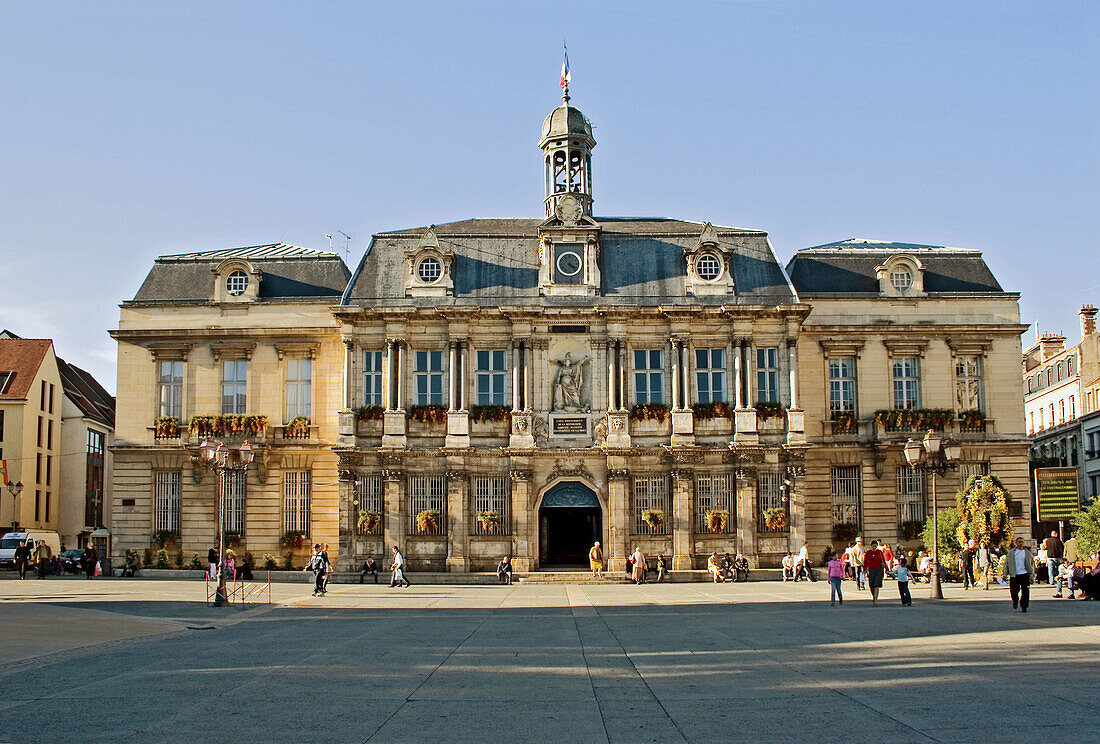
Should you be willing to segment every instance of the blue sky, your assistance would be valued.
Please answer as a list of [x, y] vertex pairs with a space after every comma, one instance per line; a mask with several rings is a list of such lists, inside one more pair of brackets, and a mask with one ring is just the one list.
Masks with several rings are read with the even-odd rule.
[[594, 181], [597, 214], [670, 216], [767, 230], [784, 263], [796, 249], [852, 236], [979, 248], [1006, 289], [1022, 292], [1023, 319], [1077, 338], [1076, 308], [1100, 301], [1100, 279], [1094, 271], [1099, 227], [1100, 3], [833, 2], [501, 3], [4, 3], [0, 32], [0, 325], [26, 336], [54, 337], [60, 356], [90, 369], [113, 391], [115, 346], [106, 331], [118, 324], [118, 303], [134, 294], [156, 255], [276, 242], [327, 249], [326, 233], [351, 233], [353, 265], [374, 232], [478, 216], [538, 216], [543, 178], [536, 143], [542, 118], [557, 104], [561, 43], [567, 36], [573, 75], [573, 101], [595, 124]]

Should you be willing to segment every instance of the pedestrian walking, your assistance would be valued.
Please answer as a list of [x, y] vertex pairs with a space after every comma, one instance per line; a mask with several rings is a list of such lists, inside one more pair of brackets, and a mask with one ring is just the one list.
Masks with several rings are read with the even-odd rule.
[[1052, 531], [1050, 536], [1043, 541], [1043, 547], [1046, 552], [1046, 562], [1048, 583], [1054, 586], [1063, 554], [1063, 544], [1059, 538], [1057, 531]]
[[393, 559], [391, 566], [391, 582], [390, 587], [401, 586], [407, 587], [411, 585], [406, 576], [406, 562], [397, 545], [392, 547]]
[[309, 571], [313, 572], [315, 581], [313, 596], [320, 596], [325, 594], [324, 579], [325, 579], [327, 563], [323, 555], [320, 543], [313, 546], [313, 552], [310, 560], [302, 571]]
[[660, 582], [666, 579], [668, 575], [668, 571], [667, 558], [662, 554], [657, 557], [657, 581]]
[[91, 579], [95, 576], [96, 568], [99, 558], [97, 550], [90, 541], [84, 549], [82, 555], [83, 568], [84, 568], [87, 578]]
[[14, 556], [15, 564], [19, 574], [20, 579], [25, 579], [27, 569], [32, 557], [32, 548], [25, 539], [20, 541], [14, 552]]
[[990, 555], [988, 547], [986, 542], [982, 541], [977, 548], [976, 561], [978, 569], [978, 573], [981, 579], [984, 588], [988, 590], [989, 579]]
[[863, 541], [861, 537], [857, 537], [850, 554], [851, 560], [857, 583], [857, 588], [862, 591], [865, 587], [865, 582], [866, 578], [864, 561], [865, 551], [863, 545]]
[[843, 603], [842, 588], [842, 582], [845, 575], [845, 567], [843, 557], [838, 554], [833, 554], [830, 559], [827, 565], [828, 577], [830, 585], [830, 606], [834, 606], [838, 599], [841, 604]]
[[35, 548], [34, 555], [37, 565], [39, 579], [45, 579], [52, 554], [51, 550], [44, 540], [40, 540]]
[[632, 556], [633, 576], [633, 580], [636, 585], [645, 583], [646, 564], [644, 555], [641, 551], [640, 547], [636, 547]]
[[332, 567], [329, 558], [327, 543], [322, 543], [321, 551], [325, 566], [325, 576], [323, 584], [323, 588], [327, 593], [327, 586], [333, 573]]
[[589, 557], [590, 567], [593, 577], [602, 578], [602, 574], [604, 563], [604, 557], [600, 542], [596, 541], [589, 552]]
[[907, 559], [903, 556], [899, 558], [896, 575], [901, 602], [903, 606], [912, 606], [912, 599], [909, 587], [909, 582], [911, 578], [911, 573], [907, 566]]
[[1064, 542], [1063, 549], [1063, 558], [1073, 565], [1079, 560], [1078, 544], [1075, 536], [1071, 534], [1071, 537]]
[[217, 580], [217, 575], [219, 559], [219, 551], [217, 547], [211, 547], [208, 552], [209, 575], [211, 580]]
[[1026, 548], [1022, 537], [1017, 537], [1014, 546], [1007, 551], [1004, 564], [1003, 574], [1008, 580], [1014, 610], [1018, 608], [1026, 613], [1029, 605], [1030, 585], [1034, 577], [1035, 569], [1031, 551]]
[[863, 555], [863, 566], [866, 573], [866, 581], [871, 593], [873, 605], [877, 607], [877, 598], [883, 585], [885, 570], [885, 560], [876, 540], [872, 540], [869, 548]]
[[974, 574], [974, 567], [976, 560], [976, 555], [977, 551], [975, 541], [970, 540], [960, 554], [960, 570], [963, 576], [964, 590], [968, 589], [976, 585]]
[[364, 583], [364, 577], [368, 574], [372, 574], [374, 583], [378, 584], [378, 567], [372, 556], [368, 556], [363, 565], [360, 574], [359, 581], [360, 585]]

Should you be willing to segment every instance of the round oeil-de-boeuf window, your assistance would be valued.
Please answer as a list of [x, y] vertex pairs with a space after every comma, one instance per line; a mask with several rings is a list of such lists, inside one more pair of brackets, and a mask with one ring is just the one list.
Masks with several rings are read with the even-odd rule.
[[248, 277], [246, 273], [240, 270], [236, 270], [229, 274], [226, 280], [226, 290], [229, 295], [234, 296], [242, 295], [245, 291], [248, 285]]
[[696, 259], [695, 266], [696, 273], [699, 278], [705, 281], [712, 281], [718, 278], [722, 272], [722, 264], [719, 258], [715, 254], [707, 252], [702, 254]]
[[419, 279], [424, 283], [433, 283], [439, 280], [442, 275], [442, 265], [438, 259], [431, 257], [427, 257], [420, 261], [417, 268], [417, 274]]

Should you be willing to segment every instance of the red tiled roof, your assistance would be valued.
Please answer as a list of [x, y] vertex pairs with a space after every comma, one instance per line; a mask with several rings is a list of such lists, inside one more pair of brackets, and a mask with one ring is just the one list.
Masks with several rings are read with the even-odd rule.
[[0, 377], [6, 372], [13, 372], [14, 376], [0, 396], [4, 400], [19, 400], [27, 398], [30, 388], [47, 352], [52, 347], [52, 341], [47, 339], [0, 339]]

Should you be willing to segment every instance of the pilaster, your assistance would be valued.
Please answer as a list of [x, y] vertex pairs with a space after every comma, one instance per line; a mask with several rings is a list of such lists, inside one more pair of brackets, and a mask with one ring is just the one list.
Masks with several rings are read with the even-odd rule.
[[626, 457], [613, 456], [608, 458], [608, 517], [609, 521], [608, 532], [608, 543], [605, 553], [608, 572], [624, 572], [626, 567], [626, 558], [630, 550], [629, 543], [632, 527], [629, 492], [629, 472], [625, 469]]
[[512, 468], [510, 472], [511, 482], [511, 512], [513, 541], [512, 556], [513, 570], [517, 572], [530, 572], [534, 567], [535, 559], [533, 546], [537, 546], [537, 536], [534, 529], [537, 514], [533, 515], [532, 480], [532, 471], [523, 464]]
[[693, 569], [693, 549], [692, 540], [693, 530], [694, 472], [689, 468], [680, 468], [672, 470], [672, 503], [673, 551], [672, 570], [683, 571]]
[[465, 469], [455, 463], [449, 463], [452, 468], [446, 474], [448, 524], [447, 528], [448, 540], [448, 552], [446, 563], [448, 572], [467, 572], [469, 567], [468, 548], [470, 525], [470, 517], [467, 507], [468, 475]]
[[404, 550], [404, 540], [408, 533], [408, 518], [406, 510], [406, 483], [405, 472], [403, 468], [394, 466], [387, 466], [382, 469], [384, 510], [383, 520], [384, 524], [384, 541], [382, 563], [388, 564], [391, 553], [392, 546], [397, 545]]

